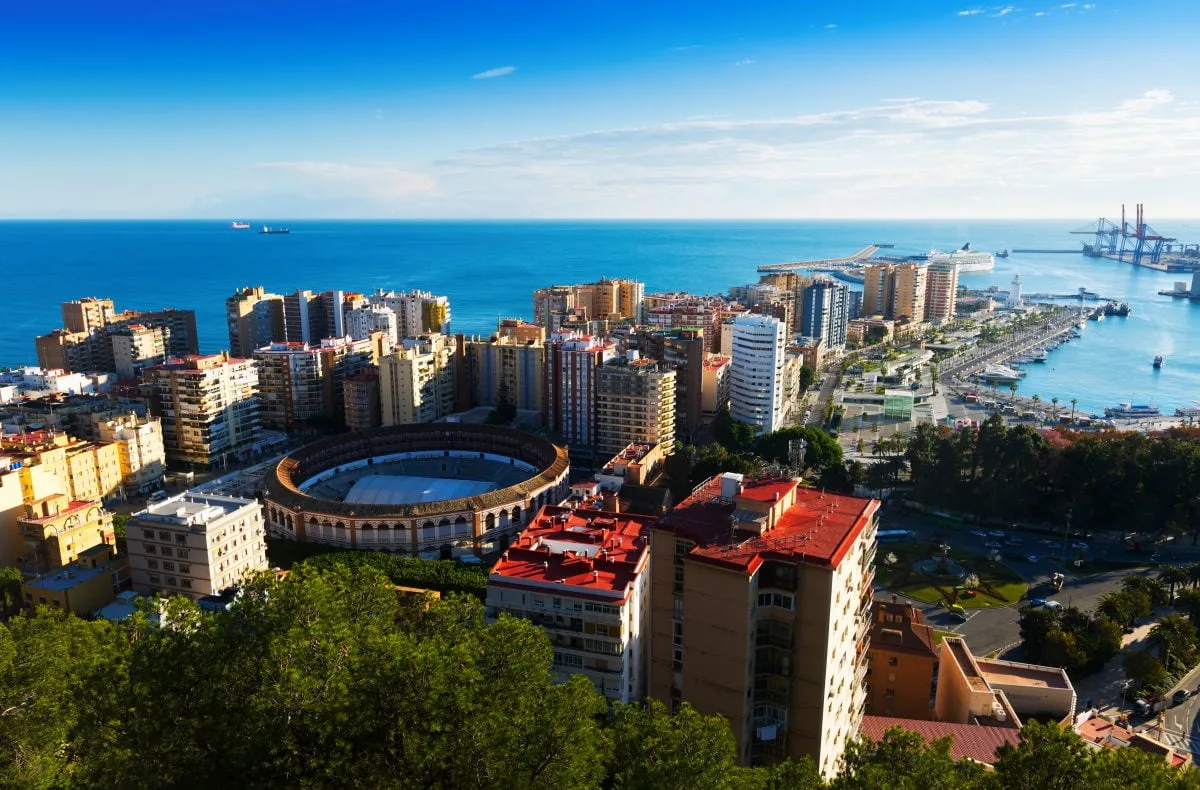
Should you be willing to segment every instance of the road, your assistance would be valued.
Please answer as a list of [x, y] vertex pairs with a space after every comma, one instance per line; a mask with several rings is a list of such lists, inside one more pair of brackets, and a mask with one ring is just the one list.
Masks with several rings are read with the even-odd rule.
[[939, 371], [944, 380], [950, 381], [955, 375], [969, 373], [979, 370], [996, 360], [1005, 359], [1044, 343], [1051, 338], [1065, 330], [1076, 322], [1077, 316], [1069, 311], [1064, 310], [1048, 319], [1045, 324], [1023, 330], [1013, 335], [1003, 335], [997, 343], [981, 344], [972, 346], [965, 351], [943, 361], [940, 365]]
[[[1023, 545], [1005, 549], [1033, 554], [1038, 557], [1038, 562], [1005, 558], [1005, 562], [1020, 574], [1031, 585], [1027, 598], [1046, 597], [1086, 611], [1093, 609], [1104, 595], [1120, 589], [1123, 578], [1134, 573], [1147, 573], [1145, 568], [1106, 572], [1079, 578], [1073, 577], [1070, 562], [1064, 562], [1062, 550], [1049, 549], [1045, 542], [1062, 540], [1018, 529], [1006, 531], [1008, 537], [1019, 537]], [[964, 637], [975, 653], [982, 655], [1013, 646], [1020, 641], [1017, 606], [969, 611], [969, 619], [965, 622], [952, 616], [940, 606], [911, 601], [923, 613], [927, 623], [941, 630], [953, 631]], [[947, 525], [943, 522], [932, 522], [923, 514], [906, 511], [890, 505], [881, 517], [881, 529], [914, 530], [922, 540], [933, 541], [939, 534], [950, 544], [952, 558], [955, 548], [985, 555], [990, 550], [983, 544], [997, 539], [973, 534], [970, 528]], [[1101, 556], [1127, 555], [1117, 534], [1098, 535], [1089, 544], [1089, 553]], [[1060, 592], [1055, 593], [1050, 586], [1050, 576], [1056, 571], [1066, 572], [1068, 581]], [[890, 591], [880, 590], [880, 597], [890, 595]], [[880, 557], [886, 552], [886, 546], [880, 546]]]

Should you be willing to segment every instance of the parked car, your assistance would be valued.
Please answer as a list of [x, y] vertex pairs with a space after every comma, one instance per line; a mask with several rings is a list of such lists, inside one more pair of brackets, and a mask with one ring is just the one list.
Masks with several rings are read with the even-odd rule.
[[1058, 550], [1062, 548], [1062, 544], [1057, 542], [1047, 542], [1047, 548], [1053, 550]]
[[1011, 546], [1019, 546], [1023, 545], [1023, 541], [1019, 538], [1013, 537], [1009, 537], [1005, 542], [1006, 545]]
[[1039, 607], [1047, 605], [1047, 600], [1043, 598], [1036, 598], [1031, 601], [1029, 605], [1032, 607]]
[[1060, 602], [1051, 600], [1047, 600], [1044, 604], [1045, 608], [1050, 611], [1059, 611], [1065, 608]]
[[1088, 543], [1081, 541], [1077, 541], [1070, 544], [1072, 549], [1076, 549], [1085, 551], [1089, 549]]
[[1025, 560], [1030, 563], [1039, 563], [1039, 557], [1033, 554], [1025, 555]]
[[990, 537], [1002, 538], [1005, 537], [1005, 532], [1001, 530], [991, 530], [986, 533]]
[[1172, 695], [1172, 702], [1175, 706], [1181, 704], [1193, 695], [1188, 689], [1179, 689]]
[[992, 549], [998, 549], [1002, 548], [1002, 544], [996, 541], [989, 541], [984, 544], [985, 548]]

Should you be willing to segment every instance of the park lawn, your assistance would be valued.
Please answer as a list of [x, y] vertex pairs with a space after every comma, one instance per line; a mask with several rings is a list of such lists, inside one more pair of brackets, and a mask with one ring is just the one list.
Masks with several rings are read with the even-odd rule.
[[[976, 572], [984, 585], [988, 586], [998, 598], [980, 590], [974, 597], [960, 597], [957, 602], [965, 609], [982, 609], [995, 608], [1013, 604], [1021, 600], [1028, 590], [1028, 586], [1016, 572], [1003, 563], [995, 562], [982, 555], [966, 552], [953, 552], [952, 557]], [[911, 570], [912, 561], [930, 556], [934, 547], [929, 544], [903, 544], [887, 546], [887, 551], [896, 554], [898, 561], [893, 567], [878, 563], [876, 571], [878, 581], [886, 587], [925, 603], [940, 604], [945, 597], [933, 580]], [[950, 585], [940, 585], [944, 589], [949, 589]], [[885, 551], [880, 546], [880, 554]]]

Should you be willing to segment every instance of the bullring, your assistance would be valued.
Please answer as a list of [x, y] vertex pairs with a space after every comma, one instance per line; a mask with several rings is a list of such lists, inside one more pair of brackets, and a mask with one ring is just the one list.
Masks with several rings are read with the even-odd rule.
[[327, 438], [305, 446], [281, 459], [267, 474], [263, 485], [268, 534], [277, 537], [349, 548], [381, 550], [429, 557], [446, 557], [504, 549], [542, 505], [559, 503], [568, 493], [569, 462], [566, 448], [524, 432], [496, 426], [452, 423], [393, 426]]

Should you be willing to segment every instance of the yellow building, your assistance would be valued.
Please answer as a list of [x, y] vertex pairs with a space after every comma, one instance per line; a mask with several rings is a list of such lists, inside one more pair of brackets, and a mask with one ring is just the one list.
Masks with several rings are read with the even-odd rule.
[[47, 495], [45, 486], [35, 493], [34, 475], [52, 474], [58, 481], [51, 492], [64, 494], [73, 500], [102, 500], [115, 494], [121, 486], [122, 472], [120, 449], [116, 444], [81, 441], [66, 434], [39, 431], [0, 437], [0, 453], [10, 459], [10, 465], [20, 464], [25, 503]]
[[161, 486], [166, 468], [166, 460], [160, 419], [152, 417], [142, 417], [132, 412], [107, 419], [96, 421], [96, 430], [102, 441], [114, 445], [118, 451], [122, 480], [126, 494], [144, 493]]
[[79, 553], [79, 560], [66, 566], [22, 583], [23, 606], [32, 613], [40, 605], [84, 615], [100, 609], [113, 601], [120, 590], [129, 585], [129, 568], [126, 558], [114, 556], [113, 548], [108, 545], [99, 545]]
[[111, 514], [106, 511], [98, 501], [75, 501], [63, 494], [55, 494], [26, 504], [24, 515], [17, 520], [24, 539], [24, 552], [20, 563], [25, 569], [41, 573], [64, 567], [78, 559], [81, 553], [98, 545], [115, 543]]

